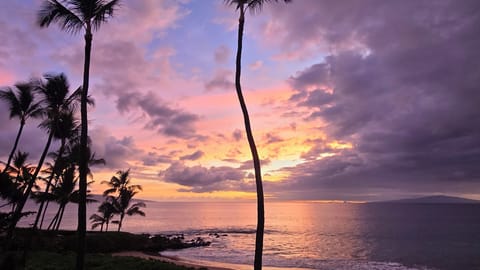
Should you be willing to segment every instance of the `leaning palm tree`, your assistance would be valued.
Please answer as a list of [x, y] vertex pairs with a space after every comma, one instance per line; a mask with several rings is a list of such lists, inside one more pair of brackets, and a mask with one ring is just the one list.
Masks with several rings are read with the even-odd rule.
[[[245, 12], [248, 10], [252, 12], [259, 11], [266, 2], [278, 2], [278, 0], [224, 0], [226, 4], [234, 6], [240, 12], [239, 19], [238, 37], [237, 44], [236, 64], [235, 83], [236, 91], [242, 111], [247, 138], [251, 152], [253, 160], [255, 176], [257, 196], [257, 220], [256, 243], [255, 247], [254, 270], [260, 270], [262, 267], [263, 240], [264, 232], [264, 199], [263, 190], [260, 161], [257, 149], [255, 143], [252, 131], [248, 112], [242, 92], [241, 83], [241, 62], [245, 16]], [[292, 0], [282, 0], [285, 2], [289, 2]]]
[[22, 132], [27, 119], [30, 118], [39, 118], [42, 114], [42, 108], [40, 103], [34, 101], [34, 88], [33, 84], [29, 82], [30, 83], [18, 83], [12, 88], [8, 87], [5, 89], [0, 90], [0, 99], [1, 99], [8, 103], [10, 112], [10, 118], [18, 117], [20, 121], [20, 126], [12, 149], [10, 153], [7, 161], [6, 166], [2, 172], [6, 172], [10, 165], [13, 156], [16, 150]]

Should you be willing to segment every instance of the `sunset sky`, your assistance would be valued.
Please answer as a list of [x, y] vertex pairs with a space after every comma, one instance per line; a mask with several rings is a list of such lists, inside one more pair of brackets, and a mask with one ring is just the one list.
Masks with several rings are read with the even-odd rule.
[[[273, 199], [343, 200], [359, 201], [391, 199], [436, 194], [448, 194], [480, 199], [480, 2], [476, 0], [396, 1], [370, 0], [359, 1], [295, 0], [290, 4], [272, 3], [265, 5], [261, 13], [246, 15], [242, 82], [262, 163], [266, 197]], [[133, 180], [145, 189], [138, 197], [157, 200], [248, 199], [255, 198], [252, 164], [234, 84], [238, 14], [221, 0], [124, 0], [112, 19], [93, 35], [90, 92], [97, 104], [89, 110], [90, 133], [96, 155], [107, 160], [106, 166], [95, 167], [93, 193], [101, 193], [105, 187], [99, 182], [109, 179], [116, 171], [130, 168]], [[70, 35], [55, 25], [42, 29], [36, 25], [36, 14], [42, 1], [37, 0], [0, 1], [0, 86], [9, 86], [49, 72], [65, 72], [73, 90], [82, 84], [84, 34]], [[37, 127], [38, 121], [28, 121], [18, 150], [31, 152], [29, 163], [36, 164], [46, 141], [46, 134]], [[9, 120], [7, 104], [0, 103], [0, 160], [6, 160], [19, 126], [18, 119]]]

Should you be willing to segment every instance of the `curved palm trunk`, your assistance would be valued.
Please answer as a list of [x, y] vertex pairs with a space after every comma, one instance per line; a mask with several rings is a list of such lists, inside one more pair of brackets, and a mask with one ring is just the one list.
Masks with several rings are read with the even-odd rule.
[[243, 4], [240, 8], [240, 12], [237, 49], [236, 62], [235, 85], [237, 94], [241, 107], [243, 115], [247, 138], [253, 159], [255, 175], [257, 196], [257, 224], [255, 250], [254, 265], [254, 270], [262, 270], [262, 264], [263, 242], [264, 234], [264, 225], [265, 221], [264, 216], [264, 198], [262, 181], [260, 161], [252, 132], [247, 107], [242, 92], [240, 78], [241, 80], [241, 60], [243, 37], [244, 22], [245, 18], [244, 13], [244, 8]]
[[63, 218], [64, 213], [66, 206], [66, 204], [62, 204], [61, 208], [61, 212], [58, 219], [56, 226], [55, 231], [58, 231], [62, 220]]
[[4, 174], [6, 171], [9, 167], [13, 156], [15, 152], [18, 145], [19, 140], [25, 124], [25, 120], [22, 119], [21, 122], [20, 127], [19, 129], [15, 140], [14, 145], [8, 158], [8, 160], [6, 166], [3, 171]]
[[[45, 189], [45, 193], [48, 193], [51, 186], [51, 183], [53, 179], [58, 165], [57, 163], [59, 159], [63, 154], [65, 146], [65, 139], [62, 139], [61, 145], [59, 149], [59, 152], [52, 171], [49, 177], [49, 179], [47, 185]], [[47, 209], [48, 205], [48, 200], [46, 205], [45, 205], [45, 201], [42, 200], [39, 207], [35, 221], [33, 227], [34, 230], [37, 229], [38, 223], [40, 221], [40, 217], [42, 217], [42, 221], [40, 224], [40, 229], [43, 222], [43, 218]], [[45, 210], [44, 207], [45, 206]]]
[[43, 164], [53, 138], [53, 132], [50, 132], [48, 138], [47, 143], [40, 158], [38, 165], [36, 168], [34, 173], [26, 189], [15, 210], [12, 223], [10, 225], [8, 233], [8, 239], [11, 239], [13, 236], [13, 231], [21, 216], [21, 213], [26, 202], [31, 192], [31, 190], [34, 184]]
[[120, 217], [119, 223], [118, 226], [118, 232], [120, 232], [122, 225], [124, 217], [125, 214], [123, 212]]
[[77, 249], [76, 268], [78, 270], [83, 270], [84, 268], [85, 247], [86, 225], [86, 201], [87, 179], [88, 153], [87, 152], [88, 130], [87, 103], [89, 80], [90, 54], [91, 54], [92, 36], [90, 24], [87, 28], [85, 36], [85, 54], [83, 84], [81, 99], [81, 126], [80, 149], [79, 174], [79, 194], [78, 217], [78, 225], [77, 229], [78, 233], [78, 242]]
[[48, 227], [47, 230], [54, 230], [58, 221], [58, 219], [60, 215], [61, 210], [61, 206], [60, 205], [54, 217], [51, 221], [51, 222]]
[[[20, 168], [17, 173], [16, 177], [15, 178], [14, 185], [16, 186], [19, 181], [21, 168]], [[18, 200], [14, 201], [12, 203], [11, 213], [12, 212], [15, 210], [16, 205], [18, 201]], [[8, 167], [9, 166], [5, 167], [8, 168]]]

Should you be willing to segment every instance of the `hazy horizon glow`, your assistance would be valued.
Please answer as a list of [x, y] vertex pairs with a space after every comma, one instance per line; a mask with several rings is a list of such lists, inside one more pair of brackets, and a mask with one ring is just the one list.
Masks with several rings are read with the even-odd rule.
[[[351, 1], [296, 0], [289, 4], [267, 3], [260, 14], [247, 14], [244, 40], [242, 82], [262, 163], [266, 197], [272, 199], [327, 201], [366, 201], [436, 194], [446, 194], [480, 199], [480, 76], [480, 38], [477, 34], [480, 24], [480, 16], [469, 11], [480, 8], [479, 1], [425, 0], [412, 2], [371, 0]], [[106, 158], [107, 166], [94, 168], [93, 193], [101, 193], [105, 187], [99, 182], [110, 179], [116, 171], [130, 168], [133, 179], [144, 188], [139, 198], [159, 200], [255, 199], [255, 187], [250, 153], [244, 133], [243, 122], [233, 83], [234, 77], [237, 30], [237, 15], [234, 8], [225, 6], [222, 1], [204, 0], [125, 0], [112, 19], [93, 35], [90, 93], [97, 103], [89, 112], [91, 135], [96, 156]], [[70, 80], [72, 90], [80, 86], [83, 68], [83, 34], [71, 35], [54, 26], [43, 30], [34, 24], [41, 0], [23, 0], [0, 2], [0, 86], [9, 86], [49, 72], [64, 72]], [[38, 122], [29, 121], [26, 126], [18, 150], [31, 152], [29, 162], [35, 165], [47, 136], [37, 126]], [[8, 120], [8, 108], [1, 102], [0, 160], [6, 160], [18, 128], [18, 120]]]

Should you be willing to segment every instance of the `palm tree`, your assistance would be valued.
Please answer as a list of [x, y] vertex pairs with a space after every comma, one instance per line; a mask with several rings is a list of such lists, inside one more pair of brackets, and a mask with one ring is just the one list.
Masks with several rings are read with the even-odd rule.
[[114, 204], [116, 211], [120, 216], [120, 219], [114, 223], [118, 223], [118, 232], [120, 232], [123, 222], [126, 213], [128, 216], [137, 215], [145, 216], [145, 214], [140, 208], [146, 207], [146, 204], [142, 202], [138, 202], [130, 205], [132, 199], [138, 192], [131, 188], [127, 188], [120, 191], [119, 197], [115, 199]]
[[51, 0], [46, 0], [39, 12], [39, 17], [38, 22], [41, 27], [47, 27], [53, 22], [58, 23], [62, 29], [72, 33], [76, 33], [83, 29], [85, 30], [85, 52], [83, 80], [83, 88], [81, 102], [81, 138], [80, 169], [80, 178], [79, 182], [80, 190], [80, 200], [78, 214], [78, 230], [79, 234], [78, 241], [78, 251], [77, 255], [76, 268], [80, 270], [84, 269], [85, 242], [86, 226], [86, 206], [87, 172], [88, 162], [87, 149], [88, 133], [87, 102], [89, 83], [90, 55], [93, 35], [91, 30], [96, 30], [111, 17], [120, 0], [113, 0], [109, 1], [103, 0], [67, 0], [63, 1]]
[[120, 219], [117, 223], [119, 224], [118, 229], [120, 232], [123, 221], [125, 214], [130, 215], [130, 216], [136, 214], [144, 216], [144, 212], [139, 209], [147, 206], [142, 202], [136, 203], [130, 206], [130, 202], [134, 195], [135, 195], [142, 190], [141, 185], [135, 185], [131, 184], [131, 179], [129, 175], [130, 169], [124, 171], [120, 170], [116, 173], [117, 175], [112, 177], [109, 181], [102, 181], [101, 183], [107, 184], [110, 188], [104, 191], [103, 195], [106, 196], [116, 193], [118, 195], [113, 202], [113, 204], [116, 208], [116, 212], [120, 215]]
[[112, 196], [107, 196], [104, 202], [98, 207], [98, 212], [102, 215], [94, 214], [89, 218], [92, 222], [92, 229], [94, 229], [99, 226], [100, 226], [100, 231], [103, 231], [103, 227], [105, 224], [105, 231], [108, 231], [108, 228], [110, 221], [113, 217], [116, 211], [114, 204], [115, 198]]
[[[73, 138], [78, 132], [78, 122], [75, 118], [73, 109], [69, 108], [68, 110], [62, 111], [58, 117], [56, 127], [54, 131], [54, 138], [60, 140], [61, 142], [58, 152], [55, 155], [55, 161], [49, 176], [45, 190], [45, 193], [48, 193], [56, 173], [60, 172], [63, 164], [65, 166], [65, 157], [63, 156], [66, 144], [68, 139]], [[35, 221], [33, 227], [36, 229], [42, 215], [46, 210], [48, 206], [48, 201], [42, 200], [39, 207]], [[46, 201], [47, 205], [45, 206]]]
[[20, 121], [20, 126], [12, 149], [10, 153], [7, 161], [6, 166], [3, 171], [5, 173], [10, 165], [13, 156], [16, 150], [22, 132], [27, 119], [31, 117], [32, 118], [39, 118], [42, 114], [42, 108], [39, 103], [34, 101], [34, 91], [33, 93], [34, 86], [30, 83], [17, 83], [14, 88], [7, 87], [6, 89], [0, 90], [0, 99], [1, 99], [8, 103], [10, 112], [10, 118], [18, 117]]
[[52, 221], [53, 226], [53, 230], [58, 230], [64, 213], [65, 208], [68, 203], [73, 201], [74, 193], [76, 192], [75, 189], [78, 180], [75, 175], [75, 166], [71, 165], [64, 170], [61, 175], [59, 179], [60, 179], [59, 183], [55, 186], [54, 186], [52, 190], [52, 194], [55, 199], [59, 205], [59, 207], [54, 219]]
[[23, 194], [23, 192], [27, 186], [30, 178], [34, 170], [34, 167], [26, 163], [29, 153], [25, 152], [18, 151], [13, 157], [13, 163], [9, 166], [7, 170], [4, 174], [9, 177], [9, 182], [4, 190], [6, 191], [4, 198], [8, 201], [7, 205], [12, 203], [12, 211], [14, 211], [16, 205], [19, 201]]
[[[264, 198], [260, 162], [252, 131], [248, 112], [242, 92], [241, 83], [241, 62], [243, 39], [243, 34], [245, 18], [245, 13], [248, 9], [252, 12], [259, 11], [266, 2], [278, 2], [278, 0], [224, 0], [226, 4], [234, 6], [240, 12], [239, 19], [238, 37], [237, 44], [236, 64], [235, 83], [236, 91], [242, 111], [243, 115], [247, 138], [253, 159], [256, 184], [257, 200], [257, 225], [255, 250], [254, 267], [255, 270], [262, 270], [263, 239], [264, 233]], [[289, 2], [292, 0], [282, 0], [285, 2]]]
[[113, 193], [117, 193], [119, 194], [124, 190], [125, 190], [129, 189], [134, 191], [141, 190], [143, 190], [142, 189], [141, 185], [130, 185], [131, 181], [131, 179], [129, 175], [130, 169], [129, 169], [125, 171], [120, 170], [116, 173], [117, 175], [112, 177], [109, 181], [104, 181], [100, 182], [103, 184], [107, 184], [110, 188], [104, 191], [103, 196], [107, 196]]
[[58, 75], [50, 74], [44, 75], [46, 80], [45, 82], [41, 80], [37, 81], [35, 89], [41, 96], [41, 103], [44, 104], [44, 111], [43, 115], [47, 117], [40, 123], [40, 127], [46, 129], [48, 132], [48, 139], [36, 168], [15, 210], [13, 221], [9, 230], [9, 238], [13, 237], [13, 230], [20, 218], [24, 206], [29, 196], [44, 162], [52, 141], [56, 132], [62, 127], [59, 124], [59, 118], [62, 112], [66, 110], [70, 110], [77, 100], [80, 92], [80, 89], [69, 95], [69, 88], [70, 86], [66, 77], [63, 73]]

